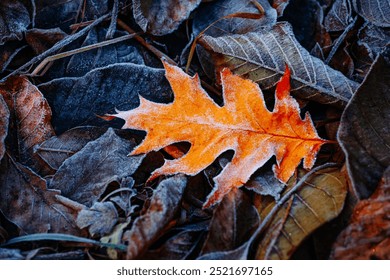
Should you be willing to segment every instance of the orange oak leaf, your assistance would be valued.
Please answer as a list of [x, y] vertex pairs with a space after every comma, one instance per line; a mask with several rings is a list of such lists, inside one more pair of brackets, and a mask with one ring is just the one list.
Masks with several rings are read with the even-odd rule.
[[273, 169], [276, 176], [281, 182], [287, 182], [303, 158], [304, 167], [308, 169], [314, 165], [316, 155], [320, 148], [326, 141], [319, 138], [308, 113], [302, 121], [298, 104], [290, 95], [290, 72], [287, 66], [285, 73], [277, 85], [275, 106], [272, 113], [266, 108], [262, 92], [257, 84], [233, 74], [227, 69], [222, 70], [221, 77], [224, 95], [224, 106], [217, 105], [200, 86], [199, 76], [190, 77], [179, 68], [164, 62], [167, 78], [174, 93], [174, 101], [169, 104], [154, 103], [140, 96], [140, 106], [130, 111], [123, 111], [109, 117], [117, 117], [125, 120], [124, 128], [129, 128], [147, 131], [147, 135], [143, 142], [132, 151], [131, 155], [146, 153], [153, 150], [158, 150], [176, 142], [186, 141], [191, 144], [190, 151], [180, 158], [172, 160], [166, 160], [164, 165], [152, 173], [150, 180], [162, 175], [170, 175], [180, 173], [195, 175], [207, 167], [223, 152], [229, 150], [234, 150], [235, 154], [232, 160], [214, 180], [215, 186], [203, 207], [207, 208], [219, 202], [231, 189], [240, 187], [247, 182], [252, 174], [275, 154], [277, 162]]

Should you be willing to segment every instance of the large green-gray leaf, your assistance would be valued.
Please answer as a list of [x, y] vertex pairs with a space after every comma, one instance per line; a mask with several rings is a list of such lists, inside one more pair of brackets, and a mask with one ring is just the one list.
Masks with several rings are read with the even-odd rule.
[[384, 171], [390, 164], [390, 67], [390, 47], [387, 50], [387, 61], [381, 56], [375, 61], [368, 75], [343, 113], [338, 133], [338, 139], [342, 148], [346, 155], [348, 171], [352, 182], [353, 187], [357, 195], [362, 198], [367, 198], [375, 189]]
[[370, 22], [378, 26], [386, 27], [390, 27], [390, 0], [353, 0], [353, 4], [355, 9], [357, 13]]
[[317, 101], [321, 103], [339, 105], [345, 105], [352, 96], [358, 86], [358, 84], [348, 79], [341, 73], [327, 66], [320, 60], [310, 55], [296, 40], [290, 24], [286, 22], [280, 22], [274, 26], [271, 30], [265, 29], [255, 32], [238, 35], [229, 35], [216, 38], [209, 36], [204, 36], [200, 41], [201, 45], [210, 51], [213, 56], [217, 71], [224, 67], [230, 68], [234, 73], [259, 83], [262, 88], [270, 88], [276, 83], [283, 73], [287, 64], [291, 70], [291, 92], [301, 98]]

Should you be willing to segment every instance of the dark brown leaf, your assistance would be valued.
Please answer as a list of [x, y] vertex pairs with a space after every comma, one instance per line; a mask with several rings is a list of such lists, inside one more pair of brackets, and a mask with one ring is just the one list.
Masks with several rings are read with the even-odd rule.
[[161, 233], [161, 232], [173, 218], [179, 208], [182, 197], [187, 181], [185, 175], [176, 175], [176, 176], [166, 179], [160, 183], [154, 192], [150, 202], [150, 205], [144, 214], [136, 219], [132, 227], [125, 235], [125, 239], [128, 243], [127, 259], [135, 259], [141, 257], [142, 255], [152, 243]]
[[9, 119], [10, 113], [6, 104], [1, 94], [0, 97], [0, 162], [3, 157], [6, 149], [5, 146], [5, 138], [7, 137], [8, 131]]
[[386, 168], [381, 183], [375, 193], [369, 199], [360, 201], [356, 206], [350, 224], [339, 236], [332, 249], [331, 259], [379, 259], [388, 260], [390, 257], [390, 174], [390, 168]]
[[15, 57], [16, 57], [18, 53], [26, 47], [27, 46], [20, 41], [9, 41], [4, 44], [5, 45], [0, 45], [0, 73], [3, 73], [12, 62]]
[[81, 210], [78, 214], [76, 221], [77, 226], [82, 229], [88, 227], [89, 232], [92, 236], [96, 236], [100, 237], [111, 232], [118, 220], [118, 214], [116, 208], [112, 202], [95, 202], [91, 208]]
[[67, 159], [61, 166], [50, 182], [50, 188], [61, 190], [62, 195], [89, 207], [95, 203], [104, 192], [108, 184], [115, 181], [119, 182], [123, 178], [127, 177], [133, 174], [140, 164], [144, 156], [127, 156], [135, 145], [134, 141], [125, 140], [116, 135], [113, 129], [109, 127], [108, 131], [96, 140], [88, 143], [75, 155]]
[[13, 0], [2, 0], [0, 3], [0, 45], [4, 44], [7, 40], [22, 40], [22, 34], [30, 23], [30, 16], [28, 11], [21, 1]]
[[379, 57], [373, 65], [368, 75], [346, 108], [342, 116], [340, 127], [338, 133], [338, 138], [341, 146], [346, 155], [348, 171], [351, 178], [352, 184], [357, 196], [361, 198], [367, 198], [375, 189], [385, 170], [390, 164], [390, 106], [387, 105], [390, 103], [390, 63], [386, 61], [383, 57]]
[[340, 31], [344, 31], [347, 27], [352, 21], [352, 9], [351, 4], [349, 0], [336, 0], [333, 4], [330, 11], [329, 12], [326, 16], [325, 19], [324, 24], [327, 30], [327, 31], [331, 32]]
[[52, 29], [30, 29], [25, 33], [25, 37], [26, 41], [36, 54], [40, 54], [52, 47], [54, 44], [63, 39], [68, 35], [60, 29], [58, 28], [54, 28]]
[[49, 232], [54, 233], [65, 233], [75, 235], [82, 235], [82, 231], [76, 226], [75, 220], [77, 215], [77, 211], [62, 204], [58, 199], [61, 191], [48, 189], [46, 185], [46, 181], [31, 170], [15, 161], [6, 155], [3, 159], [0, 168], [0, 210], [8, 220], [17, 225], [20, 229], [22, 234], [43, 233]]
[[176, 30], [182, 22], [188, 18], [190, 13], [198, 6], [201, 1], [202, 0], [133, 0], [133, 13], [136, 21], [143, 31], [159, 36], [168, 34]]
[[30, 166], [36, 170], [41, 171], [45, 168], [34, 153], [34, 147], [39, 144], [48, 139], [54, 135], [54, 131], [51, 125], [51, 110], [46, 100], [40, 91], [27, 79], [23, 77], [15, 77], [7, 80], [4, 85], [0, 86], [0, 92], [12, 113], [10, 121], [10, 127], [13, 131], [12, 136], [10, 133], [10, 143], [17, 145], [17, 154], [23, 164]]
[[359, 36], [358, 44], [366, 48], [370, 58], [373, 62], [376, 57], [386, 49], [386, 46], [390, 45], [390, 28], [381, 28], [367, 22], [359, 31], [358, 38]]
[[240, 189], [237, 189], [229, 192], [215, 210], [209, 227], [209, 232], [202, 250], [202, 254], [205, 254], [217, 251], [229, 251], [235, 249], [248, 240], [251, 234], [258, 225], [259, 223], [259, 216], [255, 208], [252, 204], [249, 196]]
[[232, 69], [234, 73], [257, 82], [264, 89], [274, 86], [282, 74], [287, 63], [291, 70], [291, 93], [301, 98], [312, 100], [322, 103], [342, 106], [346, 104], [357, 88], [358, 84], [348, 79], [341, 73], [332, 69], [320, 60], [312, 56], [296, 41], [291, 26], [286, 22], [277, 23], [271, 30], [263, 30], [256, 32], [247, 33], [242, 35], [232, 35], [215, 38], [208, 36], [204, 36], [200, 41], [201, 45], [207, 49], [212, 53], [216, 67], [216, 72], [225, 67]]
[[378, 26], [385, 27], [390, 27], [390, 20], [389, 16], [390, 12], [390, 0], [353, 0], [353, 4], [356, 12], [368, 21]]

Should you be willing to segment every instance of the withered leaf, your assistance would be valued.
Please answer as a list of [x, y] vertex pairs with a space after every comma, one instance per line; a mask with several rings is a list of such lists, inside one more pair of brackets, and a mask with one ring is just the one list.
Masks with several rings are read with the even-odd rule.
[[141, 257], [142, 255], [157, 237], [161, 234], [161, 230], [163, 230], [173, 218], [179, 207], [187, 180], [184, 175], [176, 175], [176, 176], [163, 180], [158, 186], [154, 192], [150, 202], [150, 205], [144, 214], [137, 218], [134, 222], [132, 227], [125, 235], [125, 239], [128, 243], [127, 259], [135, 259]]
[[185, 230], [181, 231], [177, 234], [170, 238], [162, 244], [159, 248], [147, 251], [142, 257], [144, 259], [175, 260], [184, 260], [189, 258], [199, 244], [202, 238], [204, 230], [200, 229], [194, 229], [192, 230]]
[[91, 208], [81, 210], [78, 214], [76, 221], [77, 226], [82, 229], [88, 227], [89, 233], [93, 236], [102, 236], [111, 232], [118, 220], [118, 214], [116, 208], [112, 202], [95, 202]]
[[8, 131], [9, 119], [10, 113], [8, 107], [3, 98], [1, 94], [0, 95], [0, 162], [3, 157], [6, 149], [5, 146], [5, 138], [7, 137]]
[[120, 110], [126, 110], [137, 107], [139, 103], [139, 95], [158, 102], [169, 102], [173, 96], [170, 87], [165, 79], [163, 70], [129, 63], [118, 63], [118, 64], [96, 69], [79, 78], [62, 78], [40, 85], [39, 88], [45, 95], [50, 105], [53, 112], [53, 116], [52, 123], [57, 133], [59, 134], [73, 127], [87, 125], [107, 125], [107, 123], [95, 115], [103, 115], [116, 108]]
[[333, 4], [330, 10], [326, 16], [325, 19], [324, 23], [325, 27], [329, 32], [344, 31], [347, 27], [352, 21], [352, 8], [351, 4], [349, 0], [336, 0]]
[[100, 127], [86, 126], [84, 127], [77, 127], [69, 130], [59, 136], [54, 136], [47, 140], [41, 144], [35, 147], [34, 151], [38, 155], [53, 169], [57, 171], [64, 161], [75, 154], [82, 149], [85, 145], [91, 141], [95, 140], [105, 133], [107, 130], [107, 128]]
[[345, 105], [351, 97], [358, 87], [357, 83], [350, 80], [341, 73], [333, 69], [326, 65], [319, 59], [311, 56], [296, 40], [290, 24], [286, 22], [277, 23], [270, 31], [266, 29], [239, 35], [231, 35], [215, 38], [208, 36], [203, 36], [199, 42], [212, 53], [217, 72], [227, 66], [236, 74], [245, 78], [248, 78], [260, 84], [261, 87], [266, 89], [274, 86], [282, 74], [286, 63], [291, 69], [292, 74], [291, 89], [291, 93], [301, 98], [316, 101], [321, 103], [337, 105]]
[[382, 28], [369, 23], [367, 23], [360, 29], [358, 35], [359, 39], [357, 43], [364, 46], [366, 49], [373, 62], [377, 56], [384, 51], [389, 44], [390, 40], [390, 30], [387, 28]]
[[381, 259], [388, 260], [390, 257], [390, 221], [389, 217], [390, 209], [390, 168], [386, 168], [381, 183], [374, 194], [369, 199], [360, 201], [356, 206], [350, 223], [346, 229], [340, 234], [333, 246], [330, 258], [335, 259]]
[[310, 169], [314, 164], [316, 155], [320, 148], [326, 141], [319, 137], [308, 114], [303, 120], [300, 115], [298, 103], [290, 95], [290, 73], [288, 68], [278, 84], [276, 90], [276, 100], [274, 109], [271, 113], [265, 106], [263, 95], [257, 84], [249, 80], [243, 79], [226, 69], [221, 74], [224, 91], [225, 106], [219, 107], [201, 88], [198, 76], [192, 78], [186, 74], [179, 68], [164, 62], [167, 77], [175, 94], [174, 102], [170, 104], [154, 103], [142, 97], [140, 107], [135, 109], [108, 116], [108, 118], [120, 117], [126, 121], [123, 128], [141, 129], [148, 131], [145, 140], [131, 153], [134, 155], [160, 149], [173, 143], [184, 141], [191, 143], [191, 149], [183, 156], [174, 160], [166, 161], [164, 165], [152, 173], [150, 180], [154, 179], [161, 175], [170, 175], [180, 173], [195, 175], [213, 163], [216, 158], [225, 151], [231, 150], [235, 151], [233, 159], [214, 180], [215, 187], [208, 197], [203, 207], [210, 207], [221, 201], [224, 195], [232, 189], [241, 187], [259, 167], [263, 166], [272, 156], [276, 155], [277, 163], [273, 168], [275, 175], [281, 182], [287, 182], [303, 158], [305, 168]]
[[[205, 34], [213, 37], [217, 37], [234, 34], [242, 34], [258, 30], [267, 26], [273, 26], [276, 22], [276, 11], [272, 8], [267, 0], [257, 0], [264, 10], [264, 12], [259, 19], [237, 18], [230, 18], [220, 19], [226, 16], [239, 13], [245, 13], [260, 14], [260, 12], [252, 0], [244, 0], [240, 1], [232, 0], [217, 0], [212, 3], [201, 6], [199, 8], [196, 12], [193, 23], [193, 36], [197, 36], [201, 32], [205, 30]], [[214, 77], [214, 67], [209, 53], [203, 48], [197, 45], [197, 54], [199, 59], [206, 74], [210, 77]]]
[[21, 230], [22, 234], [44, 233], [48, 232], [55, 233], [65, 233], [75, 235], [82, 235], [82, 231], [76, 226], [75, 220], [77, 215], [77, 211], [62, 204], [57, 198], [61, 192], [57, 190], [52, 190], [47, 188], [46, 181], [39, 176], [30, 169], [16, 162], [7, 155], [3, 158], [0, 168], [0, 210], [8, 220], [17, 225]]
[[123, 178], [132, 175], [141, 163], [143, 156], [137, 156], [127, 157], [128, 153], [135, 147], [135, 141], [125, 140], [116, 135], [113, 129], [109, 127], [108, 131], [95, 141], [90, 142], [86, 145], [76, 154], [66, 160], [60, 167], [50, 182], [50, 188], [60, 190], [63, 195], [73, 200], [90, 207], [98, 200], [105, 190], [108, 184], [115, 181], [119, 181]]
[[256, 208], [252, 205], [250, 197], [240, 189], [234, 189], [228, 193], [214, 211], [212, 219], [210, 223], [208, 235], [202, 249], [202, 255], [205, 254], [217, 251], [229, 251], [237, 248], [249, 239], [254, 230], [258, 225], [260, 220]]
[[375, 189], [384, 171], [390, 164], [390, 106], [387, 105], [390, 103], [390, 61], [387, 61], [380, 55], [375, 62], [366, 78], [346, 108], [342, 116], [338, 134], [338, 139], [343, 150], [346, 156], [348, 172], [351, 178], [353, 188], [359, 198], [367, 198]]
[[[347, 185], [345, 175], [341, 172], [334, 168], [326, 168], [316, 172], [304, 181], [302, 186], [287, 199], [273, 217], [260, 242], [256, 246], [257, 248], [256, 259], [288, 259], [303, 240], [320, 226], [338, 216], [343, 207], [347, 191]], [[272, 213], [271, 208], [275, 207], [275, 203], [271, 203], [269, 206], [262, 210], [260, 214], [262, 220], [266, 219]]]
[[280, 194], [283, 190], [285, 186], [285, 184], [280, 182], [274, 175], [272, 171], [269, 169], [265, 170], [261, 170], [261, 172], [256, 172], [252, 178], [245, 185], [246, 188], [255, 192], [261, 195], [268, 195], [272, 196], [275, 200], [279, 200], [280, 196]]
[[378, 26], [385, 27], [390, 27], [390, 19], [388, 15], [390, 14], [390, 0], [380, 0], [382, 1], [374, 0], [352, 0], [356, 12], [368, 21]]
[[27, 9], [21, 1], [15, 0], [2, 0], [0, 3], [0, 45], [4, 44], [7, 40], [22, 40], [22, 34], [30, 23], [30, 17], [29, 13]]
[[60, 29], [59, 28], [47, 29], [38, 29], [34, 28], [26, 31], [25, 36], [26, 41], [36, 54], [40, 54], [52, 47], [54, 44], [60, 41], [68, 35]]
[[51, 110], [46, 100], [42, 94], [27, 78], [21, 77], [15, 77], [7, 80], [5, 84], [0, 86], [0, 93], [3, 97], [9, 108], [13, 113], [10, 120], [10, 127], [17, 133], [10, 134], [10, 143], [17, 143], [17, 153], [22, 163], [32, 167], [39, 172], [44, 168], [36, 155], [34, 153], [34, 146], [41, 143], [54, 135], [54, 131], [51, 125]]
[[133, 14], [136, 21], [143, 31], [159, 36], [168, 34], [176, 30], [182, 22], [188, 18], [190, 14], [199, 4], [202, 0], [133, 0]]

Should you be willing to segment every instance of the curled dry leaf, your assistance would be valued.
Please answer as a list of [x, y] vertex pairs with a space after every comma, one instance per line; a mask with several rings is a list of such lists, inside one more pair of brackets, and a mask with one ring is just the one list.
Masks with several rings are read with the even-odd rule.
[[7, 155], [3, 159], [0, 168], [0, 210], [8, 220], [17, 225], [20, 229], [22, 234], [44, 233], [48, 232], [53, 233], [64, 233], [76, 235], [82, 235], [83, 233], [76, 225], [75, 220], [77, 215], [77, 211], [61, 203], [57, 197], [60, 195], [60, 191], [47, 188], [46, 181], [39, 176], [30, 169], [16, 162]]
[[232, 160], [214, 180], [216, 185], [213, 191], [208, 197], [204, 207], [209, 207], [217, 203], [232, 189], [240, 187], [248, 181], [251, 175], [271, 157], [276, 154], [277, 163], [274, 167], [275, 174], [280, 181], [285, 182], [291, 177], [297, 167], [304, 158], [304, 168], [311, 168], [314, 164], [316, 155], [320, 148], [326, 141], [319, 138], [308, 114], [302, 121], [300, 116], [298, 103], [290, 96], [290, 74], [288, 69], [278, 84], [276, 91], [276, 101], [274, 111], [270, 113], [265, 105], [261, 91], [257, 84], [234, 75], [226, 68], [221, 74], [224, 91], [225, 106], [221, 107], [214, 102], [201, 87], [198, 76], [191, 78], [183, 72], [180, 68], [164, 63], [167, 77], [175, 94], [174, 102], [170, 104], [161, 104], [152, 102], [140, 96], [141, 102], [139, 107], [133, 110], [120, 112], [114, 116], [126, 120], [124, 128], [142, 129], [148, 131], [145, 140], [130, 154], [135, 155], [159, 149], [176, 142], [186, 141], [192, 144], [189, 152], [179, 159], [167, 161], [162, 167], [153, 172], [150, 179], [154, 179], [160, 175], [170, 175], [180, 173], [194, 175], [200, 172], [212, 163], [219, 155], [228, 150], [234, 150], [235, 154]]
[[139, 103], [138, 94], [158, 102], [169, 102], [172, 97], [171, 91], [168, 84], [165, 79], [163, 70], [151, 68], [146, 66], [129, 63], [119, 63], [102, 68], [98, 68], [89, 72], [85, 76], [78, 78], [66, 78], [56, 79], [45, 84], [41, 84], [39, 88], [45, 95], [53, 111], [53, 118], [52, 123], [57, 133], [61, 133], [73, 127], [87, 125], [108, 125], [105, 121], [97, 117], [115, 109], [126, 110], [137, 107]]
[[44, 165], [34, 153], [34, 147], [39, 144], [48, 139], [54, 135], [54, 131], [51, 125], [51, 110], [46, 100], [42, 94], [27, 78], [21, 77], [15, 77], [7, 80], [5, 84], [0, 86], [0, 93], [3, 97], [9, 108], [13, 113], [10, 120], [10, 127], [16, 131], [10, 138], [10, 142], [17, 143], [17, 153], [22, 163], [30, 166], [38, 171], [43, 171]]
[[369, 23], [366, 23], [359, 31], [358, 36], [359, 38], [358, 45], [362, 45], [366, 49], [368, 53], [373, 62], [377, 56], [384, 51], [389, 44], [390, 40], [390, 28], [382, 28]]
[[95, 202], [91, 208], [81, 210], [78, 214], [76, 221], [77, 226], [82, 229], [88, 227], [89, 233], [93, 236], [102, 236], [111, 232], [118, 220], [118, 214], [116, 208], [112, 202]]
[[125, 233], [124, 239], [128, 242], [127, 259], [135, 259], [141, 257], [142, 255], [154, 241], [158, 238], [162, 231], [169, 223], [173, 218], [180, 206], [180, 203], [187, 181], [184, 175], [178, 175], [173, 177], [163, 180], [158, 186], [154, 192], [150, 202], [150, 204], [146, 212], [136, 219], [133, 224], [131, 229]]
[[[292, 193], [290, 197], [283, 203], [278, 211], [271, 217], [271, 221], [267, 227], [261, 240], [257, 245], [256, 259], [289, 259], [300, 243], [314, 231], [322, 225], [338, 216], [343, 207], [347, 192], [347, 184], [345, 174], [334, 168], [326, 168], [316, 172], [307, 178], [296, 192]], [[268, 215], [273, 212], [270, 210], [275, 207], [276, 203], [271, 203], [266, 208], [261, 210], [260, 215], [262, 220], [269, 219]]]
[[310, 55], [296, 40], [292, 30], [291, 25], [286, 22], [277, 23], [270, 31], [266, 29], [239, 35], [231, 35], [214, 38], [210, 36], [206, 36], [202, 37], [199, 43], [212, 53], [217, 72], [226, 67], [230, 69], [236, 74], [242, 77], [250, 79], [260, 84], [261, 88], [269, 88], [275, 85], [277, 81], [283, 73], [286, 62], [291, 69], [291, 93], [301, 98], [327, 104], [339, 105], [345, 105], [351, 97], [357, 88], [358, 84], [348, 79], [341, 73], [324, 64], [321, 60]]
[[379, 259], [388, 260], [390, 257], [390, 196], [390, 168], [386, 168], [381, 182], [375, 193], [369, 199], [360, 201], [356, 206], [350, 223], [346, 229], [339, 235], [332, 249], [331, 259]]
[[73, 200], [90, 207], [95, 203], [104, 192], [108, 184], [115, 181], [119, 182], [121, 179], [132, 175], [141, 163], [143, 156], [135, 156], [127, 157], [128, 153], [136, 146], [134, 141], [125, 140], [116, 135], [113, 129], [109, 128], [106, 133], [96, 140], [90, 142], [86, 145], [76, 154], [66, 160], [61, 166], [53, 177], [50, 183], [50, 188], [60, 190], [63, 195]]
[[258, 225], [260, 220], [256, 208], [252, 205], [250, 197], [240, 189], [234, 189], [228, 193], [214, 211], [212, 219], [209, 226], [209, 231], [202, 249], [201, 255], [217, 251], [229, 251], [237, 248], [249, 239], [254, 230]]
[[1, 94], [0, 97], [0, 162], [4, 155], [6, 149], [5, 146], [5, 138], [7, 137], [8, 131], [9, 119], [10, 113], [6, 104]]
[[4, 44], [7, 40], [21, 40], [23, 32], [25, 31], [27, 27], [30, 23], [30, 16], [28, 11], [21, 1], [13, 0], [2, 0], [0, 3], [0, 45]]
[[368, 21], [378, 26], [385, 27], [390, 27], [390, 20], [389, 16], [390, 12], [390, 0], [352, 0], [354, 7], [356, 12]]
[[133, 14], [136, 21], [143, 31], [159, 36], [168, 34], [176, 30], [183, 21], [187, 19], [192, 11], [200, 4], [201, 0], [133, 0]]
[[351, 178], [353, 188], [359, 198], [366, 198], [373, 193], [381, 178], [386, 167], [390, 165], [390, 108], [388, 105], [390, 102], [390, 96], [389, 92], [390, 84], [390, 61], [386, 61], [382, 56], [379, 56], [373, 65], [369, 73], [343, 113], [338, 133], [338, 139], [343, 150], [346, 156], [348, 172]]

